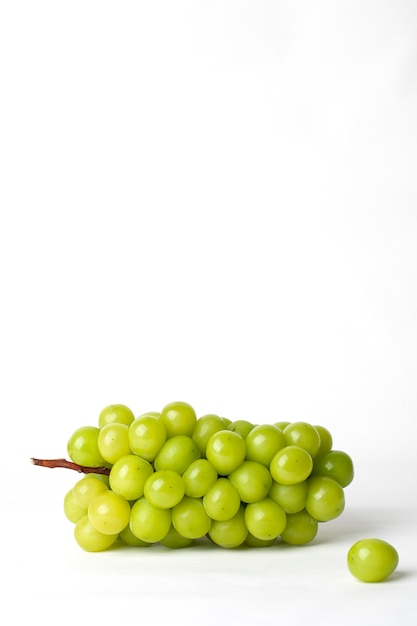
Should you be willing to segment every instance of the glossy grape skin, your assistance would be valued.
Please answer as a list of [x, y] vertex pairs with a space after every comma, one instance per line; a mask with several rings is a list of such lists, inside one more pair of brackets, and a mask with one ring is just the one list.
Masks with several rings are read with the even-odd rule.
[[152, 473], [148, 478], [144, 486], [144, 495], [148, 502], [154, 506], [166, 509], [171, 508], [180, 502], [184, 495], [185, 491], [185, 484], [181, 475], [172, 470], [159, 470]]
[[245, 541], [248, 535], [248, 530], [245, 523], [245, 509], [242, 504], [239, 509], [239, 510], [233, 518], [225, 521], [221, 521], [213, 520], [208, 535], [213, 543], [223, 548], [232, 549], [242, 545]]
[[185, 495], [192, 497], [203, 497], [216, 481], [218, 477], [218, 474], [212, 464], [206, 459], [202, 458], [196, 460], [189, 465], [183, 475], [183, 478], [185, 486]]
[[302, 510], [305, 506], [308, 489], [308, 484], [306, 480], [292, 485], [284, 485], [273, 481], [271, 488], [268, 495], [274, 501], [288, 514], [294, 514]]
[[75, 524], [83, 517], [87, 515], [87, 508], [78, 504], [74, 501], [74, 497], [73, 488], [66, 493], [64, 500], [63, 506], [64, 510], [64, 513], [67, 519], [71, 522]]
[[173, 507], [172, 512], [172, 523], [177, 532], [184, 537], [191, 539], [197, 539], [202, 537], [207, 534], [211, 526], [211, 519], [205, 511], [202, 499], [188, 497], [184, 496], [180, 503]]
[[144, 496], [133, 504], [130, 517], [129, 525], [133, 534], [140, 539], [148, 543], [155, 543], [161, 541], [167, 534], [171, 526], [171, 509], [163, 509], [155, 507], [148, 502]]
[[114, 404], [106, 406], [99, 414], [98, 423], [100, 429], [107, 424], [114, 423], [119, 423], [124, 424], [128, 426], [132, 423], [134, 419], [134, 415], [130, 408], [123, 404]]
[[88, 515], [84, 515], [77, 523], [74, 528], [74, 536], [76, 541], [81, 548], [88, 552], [100, 552], [106, 550], [115, 543], [118, 538], [118, 534], [104, 534], [100, 532], [93, 526], [89, 520]]
[[295, 445], [290, 445], [279, 450], [274, 456], [270, 465], [270, 470], [273, 480], [286, 485], [295, 484], [303, 481], [310, 476], [313, 466], [313, 461], [311, 456], [306, 450]]
[[219, 475], [226, 476], [239, 466], [245, 460], [246, 448], [245, 440], [238, 433], [225, 429], [217, 432], [211, 436], [207, 444], [206, 453], [207, 458], [215, 468]]
[[326, 428], [320, 425], [313, 425], [319, 434], [320, 438], [320, 447], [317, 456], [318, 457], [328, 452], [332, 449], [333, 445], [333, 439], [330, 431]]
[[246, 420], [236, 420], [227, 425], [226, 429], [237, 433], [241, 435], [244, 440], [247, 436], [255, 426], [252, 423]]
[[262, 424], [254, 427], [248, 434], [245, 439], [246, 445], [246, 460], [254, 461], [262, 464], [269, 468], [272, 459], [278, 450], [286, 446], [285, 437], [279, 428], [271, 424]]
[[294, 422], [285, 427], [283, 433], [287, 445], [290, 446], [294, 445], [302, 448], [308, 452], [313, 459], [317, 456], [320, 448], [320, 435], [313, 425], [306, 422]]
[[347, 563], [349, 571], [354, 577], [363, 582], [380, 582], [386, 580], [397, 568], [399, 561], [398, 553], [394, 547], [386, 541], [376, 538], [366, 538], [358, 541], [349, 549], [347, 557]]
[[164, 425], [167, 433], [168, 438], [179, 435], [192, 436], [196, 425], [197, 419], [194, 408], [186, 402], [176, 401], [168, 404], [163, 408], [160, 414], [160, 419]]
[[245, 523], [248, 530], [252, 535], [262, 540], [270, 540], [278, 537], [285, 530], [287, 516], [281, 507], [269, 498], [264, 498], [263, 500], [253, 503], [247, 505], [245, 511]]
[[145, 484], [147, 480], [154, 472], [152, 465], [147, 461], [133, 454], [129, 454], [118, 458], [110, 470], [109, 479], [110, 487], [114, 493], [130, 501], [136, 500], [143, 496]]
[[131, 453], [129, 442], [129, 427], [125, 424], [115, 422], [107, 424], [101, 428], [98, 437], [98, 448], [100, 453], [107, 463], [112, 464], [120, 457]]
[[243, 461], [234, 471], [229, 474], [229, 478], [236, 488], [242, 502], [247, 503], [257, 502], [267, 496], [272, 485], [272, 478], [270, 473], [264, 465], [253, 461]]
[[76, 430], [71, 436], [68, 441], [67, 446], [68, 455], [73, 462], [82, 466], [91, 467], [100, 467], [108, 465], [105, 460], [99, 452], [98, 441], [100, 430], [99, 428], [91, 426], [83, 426]]
[[167, 437], [166, 429], [159, 416], [152, 414], [143, 414], [135, 419], [131, 424], [129, 428], [129, 436], [128, 436], [130, 448], [133, 453], [150, 462], [153, 462], [162, 447], [166, 441]]
[[130, 546], [137, 547], [150, 547], [152, 544], [144, 541], [135, 536], [132, 532], [129, 524], [120, 532], [119, 538], [122, 542]]
[[128, 525], [130, 517], [130, 506], [127, 501], [110, 490], [106, 491], [96, 496], [90, 503], [88, 507], [88, 517], [91, 523], [100, 533], [113, 535], [118, 534]]
[[181, 475], [184, 473], [190, 464], [201, 457], [201, 453], [197, 445], [191, 437], [184, 435], [179, 435], [168, 438], [160, 450], [154, 461], [154, 466], [155, 470], [166, 469], [172, 470]]
[[241, 503], [238, 490], [236, 488], [228, 478], [220, 477], [203, 497], [203, 504], [206, 512], [211, 519], [222, 521], [232, 518], [238, 511]]
[[101, 493], [107, 490], [108, 488], [105, 482], [94, 476], [90, 475], [86, 475], [81, 479], [77, 481], [72, 490], [74, 503], [83, 508], [87, 509], [92, 499]]
[[337, 450], [332, 450], [316, 459], [314, 465], [312, 474], [326, 476], [334, 479], [344, 488], [348, 486], [353, 480], [354, 476], [354, 469], [353, 462], [350, 456], [345, 452]]
[[343, 488], [333, 479], [323, 476], [314, 476], [308, 479], [308, 490], [305, 508], [318, 522], [325, 522], [337, 518], [343, 512], [345, 505], [345, 500]]
[[164, 547], [171, 549], [178, 549], [187, 547], [193, 543], [192, 539], [185, 537], [179, 534], [172, 524], [168, 532], [165, 536], [160, 542]]
[[217, 415], [213, 414], [207, 414], [198, 418], [192, 436], [193, 439], [199, 448], [202, 456], [205, 457], [206, 453], [206, 449], [208, 441], [213, 434], [221, 430], [225, 429], [224, 419]]
[[318, 522], [304, 509], [296, 513], [287, 515], [287, 521], [285, 529], [281, 534], [281, 538], [285, 543], [293, 545], [304, 545], [312, 541], [316, 537], [318, 530]]
[[248, 532], [247, 536], [245, 540], [245, 543], [249, 546], [257, 548], [269, 547], [275, 544], [276, 543], [276, 539], [275, 537], [271, 539], [266, 540], [264, 539], [260, 539], [256, 537], [249, 532]]

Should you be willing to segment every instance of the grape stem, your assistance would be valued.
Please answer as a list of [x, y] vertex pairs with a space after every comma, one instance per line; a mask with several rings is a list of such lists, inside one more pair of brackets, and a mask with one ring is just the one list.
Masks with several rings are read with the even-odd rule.
[[109, 475], [110, 471], [110, 468], [102, 467], [91, 467], [83, 466], [67, 460], [63, 458], [55, 459], [43, 459], [31, 458], [32, 464], [44, 467], [53, 468], [64, 468], [73, 470], [83, 474], [93, 473], [98, 474]]

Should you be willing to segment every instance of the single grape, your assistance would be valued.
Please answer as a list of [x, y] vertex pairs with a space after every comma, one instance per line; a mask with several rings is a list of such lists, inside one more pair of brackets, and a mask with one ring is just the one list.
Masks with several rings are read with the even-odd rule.
[[106, 491], [96, 496], [90, 503], [88, 507], [88, 516], [89, 520], [96, 530], [101, 533], [111, 535], [118, 534], [128, 525], [130, 516], [130, 506], [127, 501], [110, 490]]
[[226, 429], [217, 432], [212, 435], [207, 443], [206, 454], [207, 458], [212, 464], [220, 476], [227, 476], [245, 460], [246, 448], [245, 440], [237, 433]]
[[148, 547], [152, 545], [152, 544], [144, 541], [135, 536], [132, 532], [129, 523], [121, 532], [119, 536], [120, 540], [124, 543], [130, 546], [137, 547]]
[[287, 421], [277, 421], [279, 422], [275, 422], [274, 425], [275, 426], [280, 430], [283, 432], [285, 429], [291, 422]]
[[201, 457], [200, 451], [193, 439], [185, 435], [177, 435], [168, 439], [164, 444], [160, 450], [154, 461], [154, 466], [155, 470], [166, 469], [172, 470], [181, 475], [186, 471], [190, 464]]
[[288, 514], [294, 514], [302, 510], [305, 506], [308, 489], [308, 484], [306, 480], [299, 483], [288, 485], [281, 484], [274, 481], [273, 482], [270, 490], [268, 496], [278, 504]]
[[319, 457], [324, 454], [325, 454], [331, 450], [333, 445], [333, 439], [330, 431], [326, 428], [320, 425], [314, 425], [314, 429], [315, 428], [319, 434], [320, 438], [320, 447], [318, 452], [317, 457]]
[[64, 500], [63, 506], [64, 510], [64, 513], [67, 519], [71, 522], [75, 524], [83, 517], [87, 514], [87, 508], [76, 503], [74, 499], [74, 495], [73, 488], [66, 493]]
[[129, 428], [129, 445], [133, 453], [150, 462], [153, 462], [167, 438], [166, 428], [161, 420], [157, 415], [151, 414], [145, 414], [136, 418], [131, 424]]
[[116, 460], [110, 471], [109, 479], [110, 487], [114, 493], [130, 501], [136, 500], [143, 496], [144, 492], [144, 487], [147, 480], [154, 472], [152, 465], [148, 461], [133, 454], [128, 454]]
[[160, 418], [166, 429], [167, 435], [168, 438], [179, 435], [192, 436], [197, 420], [195, 411], [193, 407], [187, 403], [179, 401], [167, 404], [161, 411]]
[[185, 495], [192, 497], [203, 497], [216, 481], [218, 477], [218, 474], [212, 464], [206, 459], [197, 459], [189, 465], [183, 475], [183, 478], [185, 486]]
[[207, 514], [204, 507], [202, 499], [185, 496], [180, 503], [172, 508], [172, 523], [177, 532], [184, 537], [191, 539], [197, 539], [206, 535], [210, 528], [211, 524], [211, 519]]
[[318, 522], [304, 509], [296, 513], [287, 515], [287, 520], [285, 529], [281, 534], [281, 538], [285, 543], [293, 545], [303, 545], [312, 541], [316, 536], [318, 529]]
[[225, 429], [224, 419], [214, 414], [207, 414], [198, 418], [192, 436], [193, 439], [199, 448], [202, 456], [205, 457], [207, 444], [210, 437], [216, 432]]
[[115, 422], [107, 424], [101, 428], [98, 437], [98, 448], [100, 453], [107, 463], [112, 464], [120, 457], [131, 453], [129, 442], [129, 427], [125, 424]]
[[294, 422], [286, 426], [283, 432], [286, 443], [289, 446], [295, 445], [307, 451], [313, 459], [317, 456], [320, 448], [320, 435], [313, 425], [306, 422]]
[[268, 469], [262, 464], [252, 461], [243, 461], [238, 467], [229, 474], [229, 478], [237, 490], [241, 501], [245, 503], [251, 503], [261, 500], [267, 496], [272, 485], [272, 478]]
[[337, 518], [343, 512], [345, 505], [345, 500], [343, 488], [334, 479], [323, 476], [315, 476], [308, 479], [308, 490], [305, 508], [318, 522], [325, 522]]
[[264, 499], [247, 505], [245, 511], [245, 523], [248, 530], [251, 534], [259, 539], [266, 540], [276, 539], [284, 530], [286, 525], [286, 515], [282, 508], [269, 498]]
[[180, 474], [172, 470], [158, 470], [151, 474], [146, 481], [144, 488], [144, 495], [148, 502], [154, 506], [165, 509], [173, 507], [181, 501], [185, 492], [185, 486], [184, 481]]
[[358, 541], [349, 549], [347, 559], [348, 568], [352, 575], [361, 581], [366, 582], [380, 582], [388, 578], [397, 568], [399, 561], [398, 551], [392, 545], [385, 541], [377, 538], [366, 538]]
[[353, 480], [354, 476], [354, 469], [353, 462], [350, 456], [345, 452], [337, 450], [332, 450], [314, 460], [312, 475], [318, 475], [327, 476], [335, 480], [344, 488], [348, 486]]
[[254, 427], [254, 424], [246, 420], [236, 420], [231, 422], [227, 425], [226, 429], [237, 433], [241, 435], [244, 440], [247, 436], [251, 431]]
[[225, 521], [221, 521], [213, 520], [209, 530], [208, 535], [212, 542], [220, 547], [230, 549], [238, 547], [244, 543], [248, 535], [248, 530], [245, 523], [245, 509], [242, 504], [234, 517]]
[[74, 537], [79, 546], [86, 551], [91, 552], [99, 552], [107, 549], [114, 544], [118, 538], [118, 534], [104, 534], [100, 532], [93, 526], [89, 520], [88, 515], [84, 515], [76, 524], [74, 528]]
[[287, 485], [294, 484], [304, 481], [310, 475], [313, 468], [313, 461], [311, 455], [305, 449], [295, 445], [290, 445], [279, 450], [274, 456], [270, 465], [270, 472], [274, 481]]
[[101, 428], [107, 424], [112, 423], [119, 423], [124, 424], [128, 426], [132, 423], [134, 419], [134, 415], [130, 408], [123, 404], [114, 404], [107, 406], [100, 412], [98, 420], [99, 427]]
[[205, 510], [211, 519], [222, 521], [232, 518], [238, 511], [241, 503], [238, 490], [236, 488], [228, 478], [220, 477], [203, 497], [203, 503]]
[[163, 539], [159, 542], [164, 546], [171, 549], [177, 549], [187, 547], [192, 544], [193, 540], [189, 538], [183, 536], [179, 534], [172, 524], [168, 532]]
[[92, 499], [109, 488], [108, 487], [105, 482], [94, 476], [89, 474], [76, 482], [72, 490], [74, 503], [82, 508], [87, 509]]
[[283, 433], [275, 426], [271, 424], [261, 424], [256, 426], [250, 431], [246, 437], [246, 459], [260, 463], [269, 468], [272, 459], [278, 450], [282, 448], [286, 445], [285, 439]]
[[73, 462], [82, 466], [91, 467], [99, 467], [107, 465], [105, 460], [100, 453], [98, 445], [98, 437], [100, 432], [99, 428], [91, 426], [82, 426], [73, 433], [68, 441], [67, 446], [68, 455]]
[[163, 509], [155, 507], [148, 502], [144, 496], [133, 504], [130, 517], [130, 528], [133, 534], [140, 539], [148, 543], [155, 543], [161, 541], [167, 534], [171, 526], [171, 509]]
[[251, 547], [269, 547], [275, 544], [276, 543], [276, 539], [275, 537], [271, 539], [263, 540], [265, 539], [260, 539], [257, 537], [248, 532], [245, 542], [245, 543]]

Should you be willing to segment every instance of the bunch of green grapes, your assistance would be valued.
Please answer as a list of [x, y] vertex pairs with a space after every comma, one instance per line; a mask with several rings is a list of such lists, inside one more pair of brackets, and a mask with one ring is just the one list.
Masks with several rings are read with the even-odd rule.
[[83, 426], [73, 433], [68, 442], [68, 453], [73, 463], [90, 469], [64, 497], [64, 511], [67, 519], [74, 523], [74, 536], [80, 547], [89, 552], [103, 551], [115, 545], [146, 547], [159, 543], [168, 548], [181, 548], [204, 538], [223, 548], [234, 548], [243, 544], [256, 547], [270, 546], [278, 541], [293, 545], [305, 544], [315, 539], [319, 523], [330, 521], [341, 515], [345, 506], [344, 490], [352, 482], [354, 474], [352, 459], [346, 452], [334, 449], [331, 433], [325, 427], [304, 422], [278, 422], [274, 424], [253, 424], [244, 420], [235, 421], [213, 414], [198, 417], [192, 406], [184, 402], [171, 402], [159, 412], [148, 412], [136, 417], [126, 405], [112, 405], [103, 409], [98, 418], [98, 426]]

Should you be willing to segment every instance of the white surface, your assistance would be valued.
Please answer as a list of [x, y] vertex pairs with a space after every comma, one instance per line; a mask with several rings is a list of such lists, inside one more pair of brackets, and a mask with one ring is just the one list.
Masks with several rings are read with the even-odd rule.
[[[256, 605], [265, 613], [294, 623], [316, 611], [322, 623], [362, 620], [383, 625], [410, 622], [415, 613], [416, 567], [415, 514], [417, 462], [414, 440], [417, 411], [417, 91], [416, 3], [410, 1], [358, 2], [84, 2], [2, 2], [0, 8], [0, 209], [2, 461], [1, 484], [2, 568], [7, 576], [1, 590], [0, 615], [9, 610], [8, 625], [30, 608], [32, 624], [73, 623], [79, 611], [111, 621], [120, 610], [125, 622], [165, 615], [173, 623], [219, 619], [223, 613], [241, 623], [253, 623]], [[66, 440], [78, 426], [94, 423], [105, 405], [123, 401], [137, 413], [158, 409], [176, 398], [192, 403], [199, 415], [210, 412], [258, 423], [301, 419], [329, 427], [336, 445], [353, 456], [356, 472], [343, 517], [324, 528], [316, 545], [292, 552], [154, 552], [93, 555], [79, 553], [61, 509], [62, 498], [75, 476], [31, 467], [28, 458], [66, 456]], [[345, 551], [354, 540], [370, 533], [393, 541], [401, 554], [398, 575], [388, 584], [373, 586], [357, 584], [345, 569]]]

